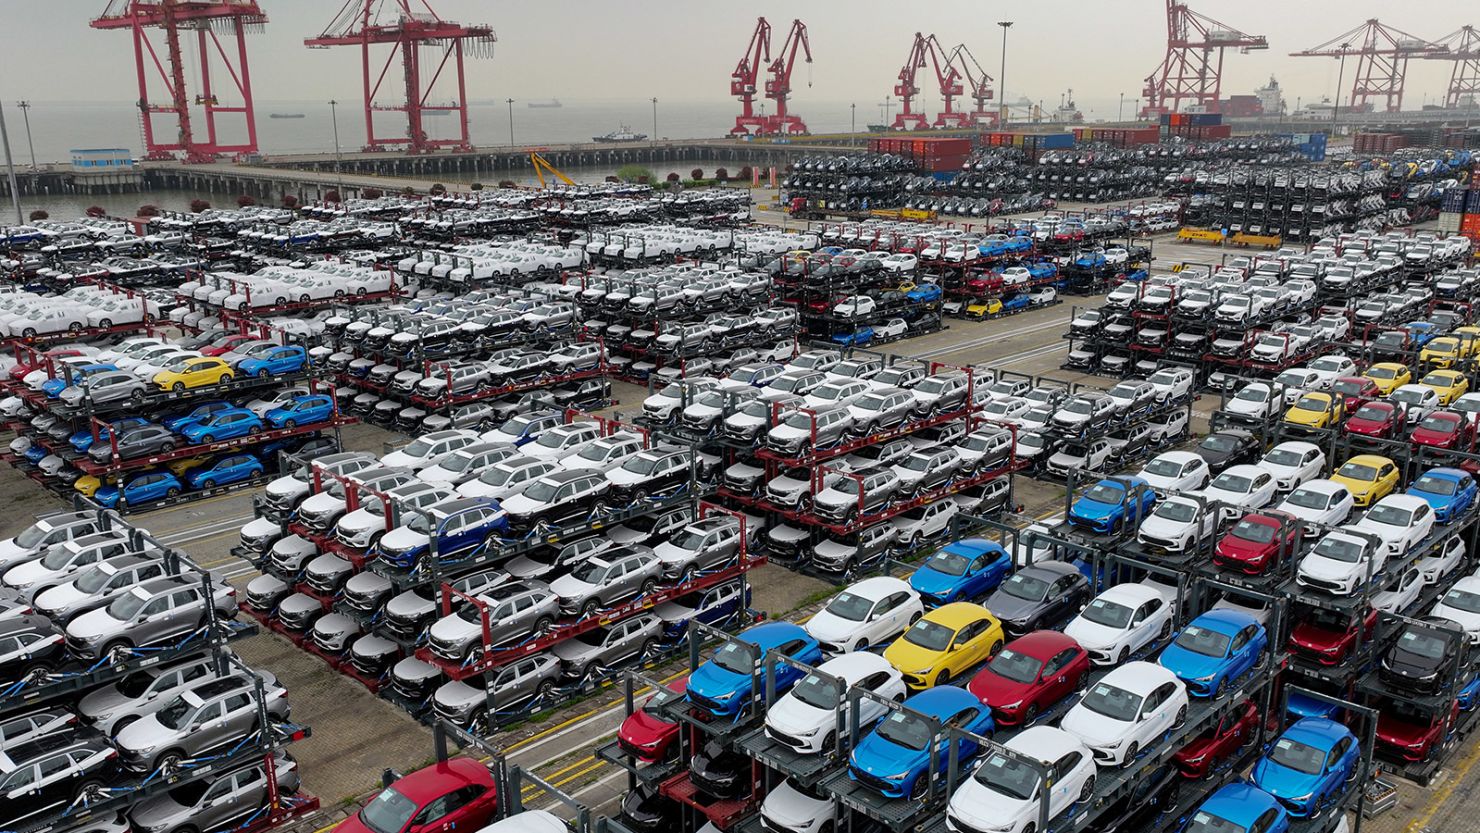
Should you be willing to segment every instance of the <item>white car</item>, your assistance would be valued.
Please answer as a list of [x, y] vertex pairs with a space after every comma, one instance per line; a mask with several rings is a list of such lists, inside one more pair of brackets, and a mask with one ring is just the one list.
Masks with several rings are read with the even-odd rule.
[[1471, 575], [1459, 579], [1433, 607], [1428, 615], [1445, 618], [1455, 622], [1463, 628], [1472, 645], [1480, 644], [1480, 575]]
[[[906, 687], [901, 673], [879, 654], [867, 652], [847, 652], [824, 662], [771, 706], [766, 712], [765, 727], [767, 736], [784, 744], [800, 754], [818, 754], [836, 747], [839, 716], [843, 717], [842, 732], [847, 733], [846, 691], [857, 685], [886, 699], [904, 699]], [[869, 725], [887, 713], [887, 707], [873, 698], [863, 697], [858, 700], [859, 726]]]
[[850, 586], [832, 598], [825, 608], [812, 616], [803, 628], [820, 642], [825, 655], [843, 654], [885, 644], [901, 633], [923, 615], [923, 604], [919, 595], [907, 582], [890, 576], [879, 576], [865, 579]]
[[1431, 411], [1439, 407], [1440, 403], [1438, 391], [1433, 388], [1422, 384], [1406, 384], [1400, 386], [1386, 397], [1388, 401], [1400, 404], [1404, 407], [1408, 425], [1411, 426], [1418, 422]]
[[1356, 529], [1374, 534], [1383, 541], [1390, 557], [1400, 557], [1426, 538], [1434, 526], [1434, 513], [1429, 503], [1423, 499], [1405, 494], [1392, 494], [1381, 499], [1354, 525]]
[[1169, 553], [1185, 553], [1195, 547], [1199, 541], [1214, 535], [1219, 527], [1219, 514], [1210, 507], [1204, 509], [1194, 500], [1188, 497], [1172, 496], [1160, 501], [1137, 529], [1137, 541], [1144, 547]]
[[1209, 466], [1201, 456], [1190, 452], [1180, 451], [1169, 451], [1160, 454], [1153, 458], [1138, 472], [1138, 476], [1145, 480], [1152, 489], [1163, 492], [1170, 491], [1179, 492], [1200, 489], [1206, 486], [1211, 476]]
[[1311, 443], [1298, 441], [1286, 441], [1278, 444], [1265, 453], [1257, 465], [1274, 476], [1277, 490], [1281, 492], [1290, 492], [1298, 486], [1322, 475], [1326, 466], [1326, 457], [1319, 447]]
[[381, 461], [384, 466], [396, 468], [409, 468], [419, 471], [436, 465], [443, 457], [464, 447], [480, 441], [476, 432], [459, 429], [452, 429], [422, 436], [403, 447], [384, 456]]
[[1372, 595], [1371, 600], [1372, 606], [1379, 611], [1395, 614], [1399, 613], [1413, 603], [1421, 593], [1425, 585], [1422, 575], [1416, 567], [1410, 567], [1404, 570], [1396, 582], [1390, 587]]
[[1155, 663], [1136, 661], [1117, 667], [1091, 686], [1082, 699], [1065, 714], [1060, 724], [1062, 729], [1083, 741], [1090, 749], [1097, 764], [1111, 766], [1134, 764], [1141, 750], [1155, 746], [1169, 730], [1185, 722], [1189, 701], [1184, 683], [1169, 670]]
[[1275, 386], [1265, 382], [1250, 382], [1242, 387], [1223, 407], [1223, 411], [1229, 414], [1256, 420], [1261, 420], [1277, 413], [1279, 409], [1279, 397], [1275, 395]]
[[[793, 833], [816, 833], [833, 830], [838, 812], [838, 805], [833, 797], [823, 791], [815, 784], [810, 785], [794, 778], [786, 778], [767, 793], [759, 811], [763, 820], [759, 827], [768, 831], [789, 831]], [[718, 832], [718, 828], [708, 822], [699, 833]]]
[[1337, 595], [1351, 595], [1363, 585], [1369, 576], [1377, 576], [1387, 561], [1387, 549], [1371, 534], [1352, 525], [1326, 533], [1297, 565], [1296, 580], [1298, 585]]
[[[1023, 833], [1030, 828], [1036, 830], [1041, 808], [1043, 784], [1038, 772], [1017, 757], [993, 751], [980, 763], [972, 776], [961, 784], [952, 795], [947, 807], [946, 826], [951, 833], [971, 833], [990, 830], [996, 833]], [[1023, 730], [1004, 744], [1006, 749], [1041, 763], [1048, 773], [1048, 816], [1050, 820], [1057, 818], [1074, 805], [1092, 800], [1098, 771], [1092, 752], [1078, 736], [1059, 728], [1039, 725]]]
[[1416, 566], [1422, 577], [1424, 584], [1429, 585], [1438, 583], [1441, 578], [1456, 569], [1464, 560], [1467, 554], [1467, 549], [1462, 537], [1456, 536], [1446, 540], [1439, 552], [1427, 555], [1417, 561]]
[[519, 447], [521, 453], [530, 457], [558, 462], [581, 451], [586, 444], [599, 438], [600, 430], [595, 422], [576, 422], [562, 425], [543, 431], [536, 440]]
[[915, 507], [890, 520], [890, 524], [897, 530], [898, 542], [907, 550], [912, 550], [924, 539], [943, 533], [949, 528], [951, 519], [959, 512], [959, 504], [948, 500], [941, 500]]
[[1338, 354], [1333, 354], [1320, 357], [1310, 362], [1305, 368], [1318, 373], [1322, 383], [1322, 387], [1328, 387], [1339, 377], [1356, 375], [1358, 371], [1355, 362], [1347, 356]]
[[1295, 489], [1276, 507], [1277, 511], [1286, 513], [1305, 522], [1308, 531], [1324, 527], [1339, 526], [1347, 521], [1354, 507], [1354, 499], [1347, 487], [1329, 480], [1322, 479], [1311, 481]]
[[1192, 371], [1184, 368], [1164, 368], [1152, 374], [1147, 381], [1156, 389], [1156, 397], [1159, 402], [1177, 401], [1191, 394], [1194, 381], [1194, 375]]
[[1074, 638], [1085, 648], [1094, 664], [1100, 666], [1123, 664], [1133, 654], [1171, 633], [1173, 625], [1173, 606], [1157, 591], [1142, 584], [1129, 583], [1111, 586], [1090, 602], [1064, 629], [1064, 633]]
[[1230, 467], [1214, 478], [1201, 493], [1206, 499], [1221, 502], [1225, 518], [1237, 517], [1249, 511], [1260, 509], [1272, 502], [1276, 493], [1276, 483], [1273, 475], [1259, 466], [1244, 464]]
[[1292, 368], [1277, 375], [1274, 380], [1275, 388], [1284, 390], [1282, 404], [1286, 407], [1290, 406], [1302, 395], [1307, 392], [1325, 389], [1329, 384], [1324, 382], [1321, 374], [1307, 368]]

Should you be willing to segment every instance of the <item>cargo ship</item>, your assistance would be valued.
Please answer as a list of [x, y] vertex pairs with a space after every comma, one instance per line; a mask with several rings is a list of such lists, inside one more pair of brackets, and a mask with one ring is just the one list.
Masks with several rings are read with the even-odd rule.
[[557, 99], [553, 99], [530, 101], [526, 103], [527, 108], [560, 108], [564, 105]]
[[646, 134], [636, 133], [631, 130], [628, 126], [623, 125], [618, 130], [599, 136], [593, 137], [593, 141], [599, 143], [614, 143], [635, 142], [644, 140], [648, 138]]

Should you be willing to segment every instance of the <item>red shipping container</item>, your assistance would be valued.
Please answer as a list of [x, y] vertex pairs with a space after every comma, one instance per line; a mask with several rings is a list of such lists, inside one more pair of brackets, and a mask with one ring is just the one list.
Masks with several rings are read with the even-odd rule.
[[1460, 231], [1467, 236], [1476, 234], [1480, 234], [1480, 213], [1470, 213], [1462, 216], [1460, 224]]

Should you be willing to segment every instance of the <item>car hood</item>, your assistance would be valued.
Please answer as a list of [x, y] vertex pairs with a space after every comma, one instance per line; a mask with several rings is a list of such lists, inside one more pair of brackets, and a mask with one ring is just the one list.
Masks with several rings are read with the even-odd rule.
[[1024, 599], [1001, 592], [996, 592], [989, 599], [987, 605], [989, 610], [1000, 620], [1006, 622], [1023, 620], [1030, 617], [1045, 604], [1040, 601], [1036, 602]]
[[717, 701], [723, 701], [736, 692], [748, 691], [750, 677], [735, 674], [719, 666], [713, 662], [707, 662], [691, 673], [687, 685], [687, 691]]
[[813, 799], [793, 789], [784, 781], [768, 793], [762, 805], [762, 811], [765, 816], [781, 825], [794, 829], [806, 825], [819, 818], [831, 818], [833, 814], [831, 799]]
[[1158, 660], [1161, 665], [1173, 670], [1177, 675], [1185, 680], [1198, 680], [1213, 675], [1225, 665], [1227, 659], [1219, 657], [1212, 657], [1182, 648], [1175, 644], [1170, 644], [1163, 651]]
[[428, 633], [429, 639], [460, 643], [479, 636], [482, 630], [481, 616], [479, 621], [469, 621], [458, 615], [452, 615], [441, 618], [433, 624]]
[[157, 714], [149, 714], [126, 726], [115, 736], [115, 744], [122, 750], [146, 749], [158, 745], [172, 733], [158, 722]]
[[35, 559], [17, 565], [4, 572], [3, 580], [6, 585], [14, 587], [23, 587], [61, 575], [68, 570], [53, 570], [45, 566], [41, 559]]
[[855, 634], [862, 628], [864, 623], [847, 620], [824, 609], [815, 614], [807, 621], [806, 630], [817, 640], [823, 642], [843, 641]]
[[1036, 813], [1037, 803], [1011, 797], [988, 787], [969, 775], [952, 795], [946, 812], [975, 829], [988, 829], [1004, 827], [1026, 815], [1030, 808]]
[[859, 744], [850, 757], [850, 764], [861, 771], [885, 779], [911, 770], [927, 762], [927, 752], [908, 749], [878, 736], [876, 733], [870, 733]]
[[579, 639], [566, 639], [556, 644], [551, 650], [558, 658], [568, 661], [577, 661], [598, 655], [602, 648], [598, 646], [592, 646]]
[[767, 711], [765, 721], [766, 725], [785, 735], [794, 736], [805, 736], [820, 727], [826, 728], [832, 725], [837, 709], [821, 709], [808, 705], [790, 694], [780, 698]]
[[966, 577], [949, 575], [926, 567], [921, 567], [914, 571], [909, 580], [909, 584], [918, 592], [925, 595], [940, 596], [950, 593], [958, 584], [964, 582]]
[[404, 552], [428, 544], [429, 537], [408, 527], [397, 527], [381, 537], [379, 546], [385, 552]]
[[186, 816], [194, 814], [194, 808], [187, 807], [177, 802], [166, 792], [143, 800], [128, 811], [129, 817], [136, 829], [147, 830], [158, 827], [171, 826], [176, 822], [184, 821]]
[[563, 599], [578, 598], [585, 596], [594, 590], [596, 586], [579, 579], [570, 574], [561, 577], [550, 584], [550, 590], [557, 596]]
[[1256, 764], [1251, 774], [1253, 782], [1259, 787], [1277, 798], [1292, 799], [1303, 797], [1313, 792], [1318, 784], [1318, 779], [1308, 774], [1282, 765], [1267, 757], [1262, 757]]
[[1061, 728], [1079, 737], [1092, 747], [1111, 743], [1125, 736], [1129, 724], [1092, 711], [1077, 704], [1067, 712], [1059, 724]]
[[134, 703], [133, 699], [126, 696], [113, 685], [108, 685], [88, 693], [78, 702], [78, 710], [82, 716], [91, 719], [100, 719], [122, 708], [130, 707]]
[[1074, 638], [1083, 646], [1087, 648], [1107, 648], [1127, 634], [1124, 630], [1101, 625], [1077, 616], [1064, 630], [1065, 634]]
[[117, 630], [119, 622], [113, 618], [106, 608], [99, 608], [83, 614], [73, 619], [67, 626], [67, 635], [83, 640], [88, 640]]
[[362, 508], [349, 513], [341, 518], [337, 523], [338, 528], [344, 531], [355, 531], [370, 530], [384, 525], [385, 519], [383, 515], [374, 514], [367, 510]]
[[1153, 514], [1148, 516], [1138, 529], [1138, 533], [1166, 539], [1178, 538], [1184, 533], [1194, 528], [1194, 524], [1161, 518]]
[[36, 607], [48, 610], [59, 610], [64, 609], [82, 600], [93, 597], [77, 589], [74, 581], [69, 581], [63, 584], [52, 587], [42, 591], [33, 600]]

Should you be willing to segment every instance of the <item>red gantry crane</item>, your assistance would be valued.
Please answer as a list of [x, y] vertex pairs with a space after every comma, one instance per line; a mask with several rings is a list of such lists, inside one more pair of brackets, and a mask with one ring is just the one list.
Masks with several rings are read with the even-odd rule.
[[1452, 72], [1445, 103], [1445, 108], [1454, 109], [1462, 107], [1469, 109], [1480, 107], [1480, 31], [1473, 26], [1467, 25], [1434, 42], [1447, 48], [1449, 52], [1425, 54], [1422, 58], [1448, 60], [1455, 64]]
[[764, 17], [760, 17], [746, 51], [740, 59], [731, 77], [730, 91], [732, 96], [738, 97], [742, 105], [742, 112], [736, 119], [730, 135], [750, 135], [764, 132], [765, 126], [763, 120], [754, 112], [754, 99], [758, 89], [758, 77], [762, 67], [771, 60], [769, 52], [771, 31], [770, 25]]
[[[1350, 108], [1363, 111], [1372, 110], [1374, 99], [1385, 99], [1386, 112], [1399, 112], [1401, 108], [1408, 61], [1413, 57], [1436, 57], [1447, 54], [1448, 48], [1441, 44], [1432, 43], [1380, 23], [1377, 19], [1369, 19], [1357, 27], [1313, 48], [1291, 54], [1298, 57], [1342, 57], [1355, 54], [1359, 58], [1348, 102]], [[1341, 90], [1337, 90], [1337, 104], [1339, 108]]]
[[955, 110], [955, 99], [964, 93], [962, 73], [942, 47], [934, 34], [926, 36], [917, 31], [906, 63], [901, 68], [893, 93], [901, 99], [901, 109], [890, 126], [897, 130], [921, 130], [932, 126], [925, 114], [914, 110], [915, 97], [921, 92], [917, 82], [918, 71], [928, 66], [934, 71], [936, 82], [944, 102], [943, 111], [936, 116], [933, 123], [935, 127], [965, 127], [971, 124], [970, 115]]
[[[111, 0], [103, 13], [89, 24], [99, 30], [132, 30], [139, 92], [138, 103], [146, 157], [152, 160], [172, 159], [179, 152], [187, 162], [209, 162], [224, 154], [256, 153], [257, 145], [254, 110], [246, 50], [245, 34], [260, 31], [267, 18], [254, 0]], [[244, 120], [245, 140], [238, 143], [224, 142], [218, 131], [218, 114], [240, 114]], [[182, 43], [182, 32], [185, 39], [194, 34], [199, 89], [192, 100], [186, 82], [186, 58], [190, 47]], [[212, 81], [212, 65], [223, 70], [240, 103], [223, 103]], [[172, 140], [155, 123], [156, 116], [173, 116], [176, 131]], [[205, 139], [199, 137], [192, 122], [192, 107], [199, 107], [205, 119]], [[158, 28], [163, 40], [163, 56], [151, 40], [151, 31]], [[222, 42], [222, 37], [235, 40], [233, 56]], [[162, 86], [165, 104], [150, 93]]]
[[805, 53], [805, 61], [809, 66], [813, 60], [810, 50], [806, 24], [795, 18], [785, 41], [767, 70], [770, 76], [765, 85], [765, 97], [774, 102], [774, 114], [765, 118], [765, 133], [781, 135], [801, 135], [809, 132], [801, 118], [788, 112], [788, 102], [791, 90], [791, 78], [799, 49]]
[[1184, 102], [1210, 112], [1216, 110], [1221, 94], [1221, 75], [1225, 49], [1236, 48], [1242, 53], [1269, 48], [1264, 35], [1250, 35], [1193, 11], [1184, 3], [1166, 0], [1167, 51], [1163, 61], [1146, 80], [1143, 96], [1148, 100], [1140, 113], [1144, 118], [1171, 112], [1179, 112]]
[[[306, 47], [359, 46], [361, 50], [365, 124], [367, 140], [366, 151], [383, 150], [392, 146], [403, 146], [409, 153], [425, 153], [437, 148], [470, 149], [464, 66], [464, 57], [491, 57], [496, 37], [490, 25], [463, 25], [441, 19], [425, 0], [405, 0], [347, 0], [334, 19], [318, 37], [305, 39]], [[402, 90], [399, 104], [377, 104], [377, 98], [397, 57], [401, 59]], [[456, 114], [458, 129], [456, 137], [432, 138], [426, 128], [426, 118], [433, 114]], [[375, 112], [404, 112], [406, 121], [404, 135], [386, 136], [376, 133]], [[431, 101], [450, 60], [455, 76], [455, 97], [445, 104]], [[388, 44], [392, 47], [373, 79], [372, 46]], [[430, 59], [424, 67], [423, 50], [428, 50]]]
[[949, 57], [949, 63], [965, 81], [974, 104], [971, 112], [965, 115], [962, 126], [996, 127], [999, 114], [994, 110], [987, 110], [987, 102], [994, 100], [994, 92], [992, 88], [993, 78], [988, 75], [965, 44], [960, 44], [953, 49]]

